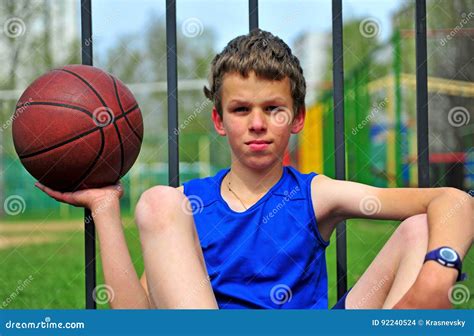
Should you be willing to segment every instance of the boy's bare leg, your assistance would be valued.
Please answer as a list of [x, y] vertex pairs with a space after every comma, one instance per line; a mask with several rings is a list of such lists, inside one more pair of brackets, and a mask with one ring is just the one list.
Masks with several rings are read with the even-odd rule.
[[346, 297], [346, 308], [351, 309], [363, 309], [392, 308], [404, 295], [414, 283], [422, 267], [428, 246], [428, 226], [426, 214], [420, 214], [406, 219], [402, 222]]
[[190, 205], [185, 195], [174, 188], [163, 186], [157, 186], [144, 193], [137, 205], [135, 217], [140, 234], [149, 294], [152, 306], [159, 308], [218, 308], [208, 276], [198, 236], [195, 227]]

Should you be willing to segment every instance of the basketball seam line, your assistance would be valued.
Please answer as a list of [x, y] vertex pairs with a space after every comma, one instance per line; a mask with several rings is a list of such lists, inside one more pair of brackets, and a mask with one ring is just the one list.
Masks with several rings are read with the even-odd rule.
[[85, 113], [92, 118], [93, 114], [86, 109], [82, 107], [75, 105], [67, 104], [63, 103], [47, 102], [28, 102], [30, 103], [25, 103], [17, 106], [15, 110], [15, 111], [25, 106], [34, 105], [43, 105], [54, 106], [63, 107], [80, 111]]
[[96, 91], [94, 87], [78, 74], [72, 71], [64, 69], [57, 69], [58, 71], [62, 71], [70, 74], [74, 76], [83, 82], [88, 87], [92, 90], [98, 99], [99, 99], [103, 106], [108, 107], [107, 105], [100, 94]]
[[[117, 101], [118, 101], [119, 105], [122, 115], [123, 115], [125, 111], [124, 111], [120, 98], [118, 94], [118, 90], [115, 79], [111, 74], [110, 76], [112, 79], [114, 85], [114, 89]], [[125, 115], [125, 118], [126, 122], [131, 130], [137, 137], [140, 141], [141, 143], [142, 139], [131, 125], [127, 117]]]
[[[21, 155], [19, 155], [19, 158], [22, 159], [29, 158], [44, 153], [62, 146], [66, 144], [71, 143], [85, 136], [98, 130], [100, 130], [104, 128], [105, 127], [102, 127], [98, 126], [94, 128], [75, 136], [72, 138], [44, 149], [32, 153]], [[138, 108], [138, 104], [132, 107], [132, 108], [125, 112], [125, 116], [126, 115], [132, 112]], [[35, 105], [51, 105], [49, 104], [44, 104], [41, 102], [39, 102]], [[116, 120], [121, 119], [124, 115], [120, 115]], [[108, 125], [104, 126], [107, 127]]]
[[[103, 106], [109, 109], [108, 105], [105, 102], [101, 95], [97, 92], [93, 86], [78, 74], [70, 70], [63, 69], [59, 69], [59, 70], [70, 74], [81, 80], [88, 87], [89, 87], [101, 102]], [[115, 120], [115, 113], [114, 115], [114, 119], [112, 122], [116, 131], [120, 145], [121, 157], [121, 166], [119, 172], [119, 176], [116, 178], [119, 179], [120, 175], [123, 169], [124, 157], [124, 152], [123, 145], [121, 141], [121, 139], [118, 128], [116, 125]], [[79, 183], [82, 182], [81, 180]]]
[[105, 144], [104, 133], [102, 128], [100, 129], [101, 139], [101, 147], [98, 154], [97, 155], [92, 163], [87, 169], [83, 175], [78, 178], [77, 182], [75, 182], [71, 184], [72, 188], [72, 190], [76, 190], [76, 189], [87, 177], [91, 172], [95, 166], [101, 156], [102, 155]]
[[121, 135], [118, 128], [118, 125], [114, 122], [113, 124], [116, 131], [116, 132], [120, 146], [121, 156], [120, 164], [120, 168], [118, 176], [116, 180], [118, 180], [122, 174], [123, 170], [124, 162], [124, 150]]

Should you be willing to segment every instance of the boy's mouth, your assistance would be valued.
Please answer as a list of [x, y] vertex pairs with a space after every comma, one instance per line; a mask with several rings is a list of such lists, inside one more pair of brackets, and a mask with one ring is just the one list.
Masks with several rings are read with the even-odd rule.
[[268, 147], [272, 142], [273, 141], [263, 140], [254, 140], [244, 143], [249, 146], [252, 151], [261, 151], [267, 149]]

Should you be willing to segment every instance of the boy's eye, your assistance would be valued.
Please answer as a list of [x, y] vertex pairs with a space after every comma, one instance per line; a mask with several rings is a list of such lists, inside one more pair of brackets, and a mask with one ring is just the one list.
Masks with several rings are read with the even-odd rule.
[[[267, 111], [275, 113], [276, 112], [284, 111], [286, 109], [282, 106], [278, 106], [277, 105], [273, 106], [267, 106], [266, 109]], [[249, 108], [245, 106], [241, 106], [233, 109], [234, 112], [245, 112], [249, 111]]]
[[280, 106], [268, 106], [267, 109], [268, 110], [271, 112], [278, 112], [283, 110], [284, 109]]

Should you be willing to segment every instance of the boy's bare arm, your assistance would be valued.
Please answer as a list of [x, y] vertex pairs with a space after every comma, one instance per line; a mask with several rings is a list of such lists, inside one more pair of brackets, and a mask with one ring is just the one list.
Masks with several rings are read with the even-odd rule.
[[110, 203], [105, 210], [95, 212], [91, 209], [98, 234], [100, 250], [105, 282], [113, 292], [113, 298], [110, 302], [111, 308], [118, 309], [145, 309], [150, 308], [150, 304], [146, 289], [142, 285], [139, 279], [130, 256], [123, 229], [120, 216], [120, 206], [118, 200]]
[[[451, 246], [463, 257], [472, 243], [474, 233], [473, 198], [468, 194], [460, 190], [448, 187], [436, 188], [379, 188], [355, 182], [335, 180], [325, 176], [321, 175], [316, 177], [317, 181], [312, 190], [314, 202], [319, 197], [324, 197], [324, 205], [327, 209], [329, 216], [343, 219], [356, 218], [382, 219], [393, 220], [403, 220], [416, 214], [427, 213], [430, 232], [429, 250], [444, 245]], [[319, 204], [315, 202], [315, 209], [323, 203], [319, 199]]]
[[[426, 213], [428, 218], [429, 236], [428, 251], [443, 246], [448, 246], [456, 250], [463, 259], [472, 244], [474, 233], [474, 214], [473, 199], [469, 194], [454, 188], [379, 188], [354, 182], [335, 180], [323, 175], [319, 175], [313, 179], [312, 191], [313, 201], [315, 209], [323, 204], [322, 216], [333, 217], [340, 219], [359, 218], [401, 220], [417, 214]], [[415, 284], [424, 290], [437, 290], [442, 291], [449, 290], [457, 278], [457, 270], [445, 267], [435, 262], [425, 263]], [[332, 231], [337, 223], [334, 223], [330, 229]]]
[[37, 187], [56, 200], [76, 206], [89, 208], [93, 217], [98, 234], [100, 246], [100, 253], [102, 261], [105, 281], [109, 292], [110, 306], [113, 308], [149, 308], [150, 306], [147, 294], [145, 288], [141, 285], [131, 259], [125, 238], [120, 215], [120, 207], [119, 200], [122, 194], [122, 190], [120, 186], [111, 186], [98, 189], [92, 189], [63, 193], [52, 190], [38, 183]]

